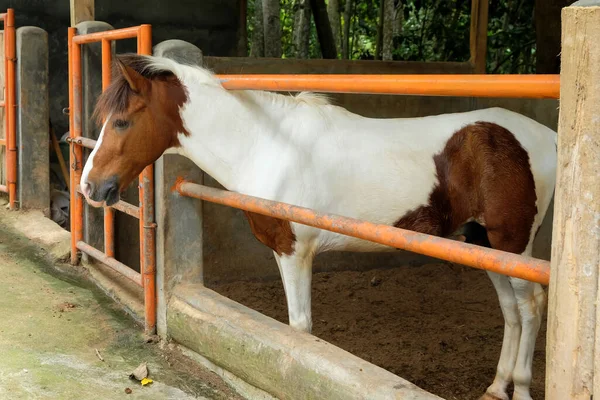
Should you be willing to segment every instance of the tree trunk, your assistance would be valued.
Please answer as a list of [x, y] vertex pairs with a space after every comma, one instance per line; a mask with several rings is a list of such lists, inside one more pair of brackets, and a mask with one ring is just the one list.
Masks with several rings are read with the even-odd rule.
[[248, 40], [247, 31], [248, 33], [247, 24], [247, 0], [238, 0], [239, 19], [238, 34], [238, 41], [236, 54], [240, 57], [248, 57]]
[[403, 32], [404, 14], [404, 10], [402, 0], [398, 0], [398, 4], [395, 7], [394, 11], [393, 30], [393, 37], [395, 38], [401, 36]]
[[279, 0], [262, 0], [263, 6], [264, 36], [264, 47], [265, 57], [271, 57], [280, 58], [282, 54], [281, 34], [280, 11], [280, 5]]
[[293, 40], [294, 40], [295, 54], [295, 58], [307, 59], [309, 56], [309, 48], [311, 13], [309, 0], [296, 0], [295, 8]]
[[263, 0], [255, 0], [255, 9], [253, 21], [253, 28], [252, 43], [251, 48], [250, 57], [264, 57], [264, 39], [263, 8], [262, 4]]
[[310, 3], [314, 18], [323, 58], [328, 59], [333, 59], [337, 58], [337, 52], [335, 42], [329, 21], [326, 6], [323, 0], [310, 0]]
[[394, 31], [396, 10], [394, 6], [394, 0], [385, 0], [383, 24], [382, 54], [382, 60], [387, 61], [393, 60], [394, 36], [395, 38]]
[[575, 0], [535, 0], [535, 7], [536, 46], [536, 73], [541, 74], [555, 74], [559, 73], [560, 67], [561, 35], [561, 9], [573, 3]]
[[339, 0], [329, 0], [327, 7], [327, 11], [333, 35], [338, 53], [341, 48], [341, 29]]
[[342, 43], [342, 59], [350, 59], [350, 31], [352, 15], [353, 7], [354, 0], [345, 0], [344, 17], [344, 29]]
[[383, 31], [385, 8], [385, 4], [387, 0], [380, 0], [380, 4], [379, 8], [377, 28], [376, 47], [374, 57], [375, 60], [380, 60], [383, 38]]

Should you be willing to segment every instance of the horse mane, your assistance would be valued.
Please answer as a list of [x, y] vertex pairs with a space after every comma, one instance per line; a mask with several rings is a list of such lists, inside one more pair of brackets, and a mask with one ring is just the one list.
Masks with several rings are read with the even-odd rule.
[[[131, 68], [145, 78], [152, 80], [160, 80], [168, 82], [176, 78], [180, 79], [184, 77], [207, 84], [221, 86], [220, 82], [208, 69], [195, 65], [190, 65], [177, 62], [168, 58], [129, 53], [118, 55], [113, 66], [111, 83], [98, 98], [93, 117], [100, 126], [104, 119], [111, 113], [120, 113], [125, 111], [131, 98], [134, 94], [116, 63], [119, 61]], [[271, 92], [253, 91], [267, 97], [275, 98], [287, 102], [291, 101], [300, 104], [304, 104], [315, 107], [331, 104], [327, 95], [310, 92], [301, 92], [293, 96], [289, 96]]]
[[117, 60], [113, 63], [111, 83], [99, 97], [94, 111], [93, 116], [100, 125], [103, 119], [110, 113], [120, 113], [125, 111], [130, 99], [134, 94], [120, 70], [117, 64], [118, 61], [131, 68], [145, 78], [152, 80], [162, 80], [167, 81], [176, 76], [174, 70], [166, 63], [157, 63], [155, 58], [150, 56], [140, 55], [133, 53], [117, 55]]

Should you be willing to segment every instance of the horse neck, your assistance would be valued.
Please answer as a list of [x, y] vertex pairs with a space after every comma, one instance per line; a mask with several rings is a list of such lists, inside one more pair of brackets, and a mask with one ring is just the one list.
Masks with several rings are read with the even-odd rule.
[[180, 135], [181, 148], [179, 152], [186, 156], [227, 189], [236, 191], [241, 189], [243, 183], [252, 177], [259, 162], [265, 162], [276, 157], [279, 147], [275, 138], [276, 130], [272, 121], [277, 121], [284, 114], [282, 109], [269, 104], [257, 93], [244, 91], [230, 92], [219, 86], [193, 84], [188, 86], [189, 100], [180, 112], [189, 136]]

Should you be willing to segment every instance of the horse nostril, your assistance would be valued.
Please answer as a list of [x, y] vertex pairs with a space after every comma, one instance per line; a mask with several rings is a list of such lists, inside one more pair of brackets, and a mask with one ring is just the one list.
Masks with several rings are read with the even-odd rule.
[[118, 183], [115, 181], [110, 183], [108, 189], [105, 200], [108, 206], [109, 205], [110, 206], [118, 202], [120, 197]]
[[94, 185], [92, 183], [88, 182], [81, 184], [81, 190], [84, 195], [85, 196], [89, 198], [93, 193], [94, 189]]

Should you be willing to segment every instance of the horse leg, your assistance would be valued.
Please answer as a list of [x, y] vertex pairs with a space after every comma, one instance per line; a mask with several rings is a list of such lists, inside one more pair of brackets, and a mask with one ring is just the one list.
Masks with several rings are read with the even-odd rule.
[[305, 331], [310, 333], [312, 328], [311, 309], [311, 291], [312, 267], [313, 255], [302, 255], [295, 253], [291, 255], [284, 255], [280, 256], [275, 253], [275, 255], [282, 279], [288, 307], [289, 325], [295, 329]]
[[500, 306], [505, 320], [503, 343], [497, 367], [496, 375], [492, 384], [487, 388], [486, 393], [482, 396], [480, 400], [508, 400], [507, 387], [510, 383], [512, 379], [512, 374], [515, 364], [519, 347], [519, 342], [521, 334], [521, 326], [518, 307], [517, 300], [510, 282], [509, 277], [491, 272], [487, 272], [490, 278], [498, 295]]
[[[488, 388], [481, 400], [489, 400], [494, 399], [509, 400], [506, 388], [512, 379], [514, 386], [513, 400], [532, 400], [529, 391], [532, 375], [532, 363], [533, 353], [537, 336], [541, 323], [542, 314], [545, 301], [545, 293], [539, 284], [519, 279], [488, 273], [497, 291], [505, 320], [505, 333], [496, 376], [493, 383]], [[515, 252], [515, 243], [510, 240], [510, 236], [499, 229], [488, 231], [488, 236], [490, 243], [493, 248], [506, 251]], [[527, 256], [531, 256], [533, 240], [530, 240], [525, 250], [521, 254]]]
[[510, 281], [516, 296], [521, 319], [522, 331], [520, 340], [519, 349], [513, 374], [514, 389], [513, 400], [531, 400], [530, 391], [530, 387], [532, 376], [532, 366], [533, 356], [536, 340], [540, 328], [544, 308], [546, 304], [546, 295], [541, 285], [537, 283], [511, 277]]

